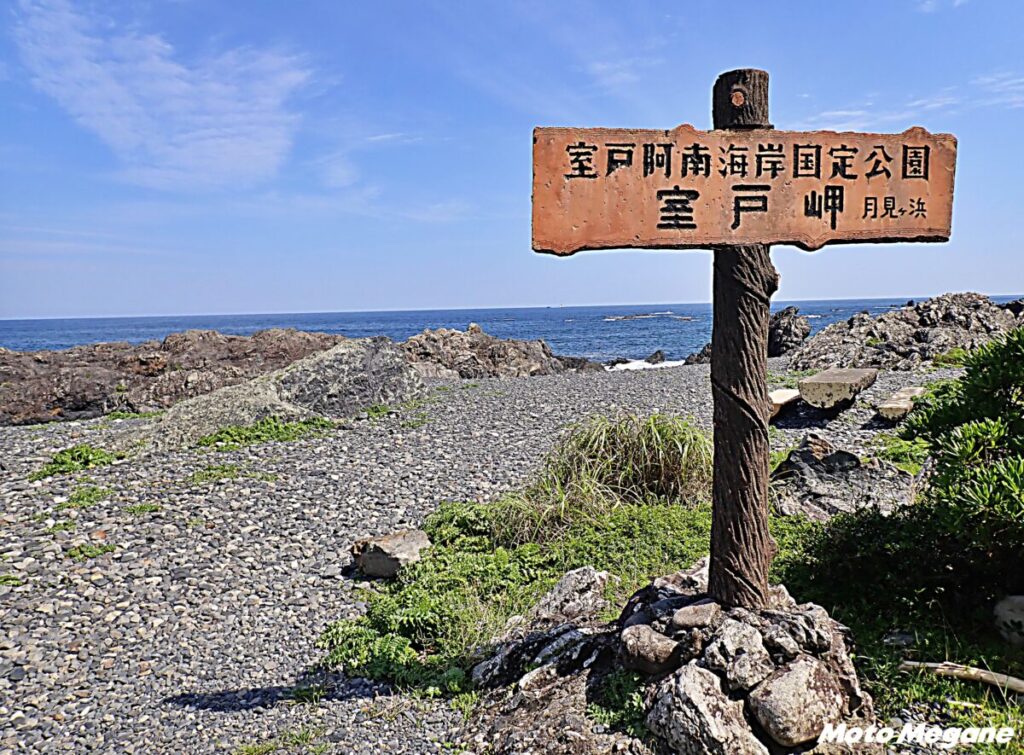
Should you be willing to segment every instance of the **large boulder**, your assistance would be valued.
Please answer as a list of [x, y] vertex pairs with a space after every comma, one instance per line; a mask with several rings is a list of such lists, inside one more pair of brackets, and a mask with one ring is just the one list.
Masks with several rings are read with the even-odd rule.
[[0, 425], [94, 418], [115, 410], [139, 412], [165, 409], [179, 401], [251, 379], [345, 341], [343, 336], [297, 331], [293, 329], [262, 330], [249, 337], [223, 334], [212, 330], [192, 330], [168, 335], [162, 342], [150, 341], [135, 345], [123, 342], [91, 344], [60, 351], [19, 352], [0, 349]]
[[326, 351], [307, 357], [288, 366], [239, 385], [230, 386], [177, 404], [145, 431], [156, 448], [177, 448], [192, 445], [201, 438], [227, 426], [245, 426], [273, 416], [284, 421], [306, 420], [317, 417], [340, 418], [349, 417], [370, 406], [402, 403], [422, 396], [426, 392], [422, 380], [406, 359], [403, 350], [386, 337], [347, 340]]
[[807, 317], [799, 315], [799, 308], [792, 306], [788, 306], [771, 316], [769, 325], [768, 342], [768, 357], [774, 357], [781, 356], [800, 346], [806, 339], [811, 331], [810, 323]]
[[815, 739], [819, 736], [827, 723], [836, 723], [842, 716], [843, 696], [836, 681], [825, 664], [811, 656], [801, 656], [777, 670], [749, 694], [748, 704], [756, 719], [776, 743], [785, 746], [797, 746]]
[[721, 680], [712, 672], [695, 665], [685, 665], [679, 669], [660, 686], [655, 702], [647, 718], [647, 727], [677, 753], [684, 755], [768, 755], [768, 749], [756, 738], [744, 719], [742, 702], [730, 699], [723, 690]]
[[974, 293], [945, 294], [919, 303], [908, 302], [904, 307], [886, 312], [875, 319], [865, 312], [853, 316], [847, 321], [830, 325], [808, 340], [791, 354], [790, 368], [795, 370], [820, 369], [834, 366], [845, 367], [876, 367], [895, 370], [910, 370], [955, 348], [972, 349], [1024, 324], [1024, 312], [1015, 307], [995, 305], [988, 297]]
[[579, 368], [576, 359], [569, 365], [553, 354], [547, 343], [542, 340], [527, 341], [512, 339], [503, 340], [487, 334], [477, 325], [471, 323], [465, 332], [447, 328], [426, 331], [408, 339], [403, 346], [411, 362], [437, 365], [458, 374], [461, 378], [518, 377], [555, 374]]

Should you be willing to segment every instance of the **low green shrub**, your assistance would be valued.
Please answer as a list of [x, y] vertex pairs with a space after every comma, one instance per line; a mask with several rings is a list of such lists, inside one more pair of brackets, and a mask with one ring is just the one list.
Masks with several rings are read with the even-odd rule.
[[334, 427], [334, 423], [324, 418], [319, 417], [301, 421], [285, 422], [276, 417], [269, 417], [250, 425], [242, 426], [228, 426], [199, 439], [197, 445], [201, 447], [210, 447], [220, 451], [237, 450], [246, 446], [274, 441], [281, 442], [294, 441], [313, 434], [320, 433]]
[[29, 479], [33, 481], [59, 474], [68, 474], [97, 467], [108, 465], [119, 459], [124, 458], [125, 454], [106, 451], [87, 444], [80, 444], [57, 452], [45, 466], [30, 475]]
[[640, 673], [622, 670], [610, 673], [600, 681], [595, 700], [588, 705], [587, 714], [594, 721], [616, 731], [621, 731], [638, 738], [646, 738], [651, 735], [646, 725], [647, 712], [644, 703], [645, 678]]

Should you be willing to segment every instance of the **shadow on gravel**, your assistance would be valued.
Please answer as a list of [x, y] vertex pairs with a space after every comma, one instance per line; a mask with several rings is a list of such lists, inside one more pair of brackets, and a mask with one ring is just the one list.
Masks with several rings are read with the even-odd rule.
[[164, 698], [162, 702], [180, 707], [225, 712], [245, 711], [273, 707], [282, 703], [297, 704], [332, 700], [337, 701], [356, 699], [372, 699], [393, 694], [393, 690], [389, 686], [362, 679], [349, 679], [342, 676], [325, 677], [321, 674], [313, 676], [302, 676], [291, 686], [282, 685], [225, 690], [205, 693], [182, 693]]
[[795, 430], [804, 429], [823, 429], [847, 407], [827, 410], [817, 408], [801, 402], [799, 405], [785, 408], [771, 423], [781, 429]]

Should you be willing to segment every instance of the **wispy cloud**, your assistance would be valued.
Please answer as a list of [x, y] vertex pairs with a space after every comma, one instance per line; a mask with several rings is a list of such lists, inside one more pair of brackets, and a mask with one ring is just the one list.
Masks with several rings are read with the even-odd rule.
[[163, 188], [194, 188], [249, 185], [274, 176], [287, 157], [299, 117], [287, 108], [288, 100], [311, 76], [302, 59], [276, 51], [241, 48], [187, 62], [163, 36], [119, 29], [115, 23], [88, 18], [64, 0], [22, 0], [13, 35], [35, 86], [55, 99], [80, 125], [94, 133], [111, 148], [123, 164], [122, 176], [133, 182]]
[[1024, 75], [1012, 72], [1002, 72], [976, 78], [971, 83], [987, 96], [983, 104], [1015, 108], [1024, 107]]

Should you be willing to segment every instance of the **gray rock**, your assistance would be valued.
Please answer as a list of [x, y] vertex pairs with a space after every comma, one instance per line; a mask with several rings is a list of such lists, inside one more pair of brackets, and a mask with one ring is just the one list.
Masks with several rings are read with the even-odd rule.
[[408, 363], [402, 350], [387, 338], [376, 338], [347, 340], [327, 350], [304, 358], [282, 369], [263, 375], [243, 384], [228, 387], [179, 403], [144, 430], [156, 448], [171, 449], [192, 445], [202, 437], [228, 425], [249, 425], [269, 417], [292, 421], [324, 416], [335, 418], [349, 417], [370, 406], [402, 403], [424, 395], [425, 388], [418, 374]]
[[707, 667], [724, 675], [730, 691], [747, 690], [755, 686], [772, 673], [775, 668], [758, 630], [754, 627], [727, 617], [716, 631], [714, 638], [705, 649], [702, 660]]
[[813, 740], [820, 734], [826, 723], [836, 723], [842, 718], [843, 696], [827, 667], [813, 657], [801, 656], [775, 672], [749, 694], [748, 705], [757, 720], [774, 741], [783, 746], [792, 747]]
[[370, 577], [389, 578], [396, 576], [401, 568], [420, 560], [422, 551], [432, 544], [424, 531], [416, 529], [400, 531], [383, 536], [357, 541], [352, 547], [352, 552], [356, 565], [363, 574]]
[[799, 308], [792, 306], [788, 306], [772, 315], [770, 319], [768, 338], [768, 357], [781, 356], [798, 347], [805, 341], [811, 331], [810, 323], [807, 317], [799, 315]]
[[700, 351], [692, 353], [686, 357], [684, 361], [686, 365], [703, 364], [710, 364], [712, 355], [712, 344], [709, 342], [702, 347]]
[[648, 728], [671, 747], [673, 752], [683, 755], [768, 755], [768, 750], [753, 734], [743, 717], [743, 702], [731, 700], [722, 690], [719, 678], [715, 674], [690, 663], [680, 668], [659, 687], [656, 700], [647, 718]]
[[994, 608], [995, 622], [996, 628], [1007, 642], [1016, 646], [1024, 646], [1024, 595], [1010, 595], [998, 602]]
[[971, 349], [1024, 324], [1024, 313], [1015, 307], [1000, 307], [984, 296], [976, 293], [947, 294], [884, 313], [874, 319], [866, 313], [856, 315], [844, 323], [836, 323], [825, 328], [791, 354], [791, 369], [802, 370], [832, 367], [877, 367], [894, 370], [911, 370], [954, 348]]
[[914, 494], [914, 478], [908, 473], [885, 461], [874, 459], [864, 461], [856, 454], [837, 448], [820, 436], [810, 432], [804, 439], [799, 448], [795, 449], [771, 473], [771, 500], [777, 511], [785, 515], [801, 514], [816, 520], [824, 520], [838, 513], [849, 513], [862, 508], [877, 507], [885, 512], [912, 501]]
[[799, 381], [798, 386], [801, 398], [810, 405], [823, 409], [837, 409], [849, 406], [858, 394], [873, 384], [877, 378], [878, 373], [877, 369], [843, 368], [833, 367]]
[[654, 365], [663, 363], [667, 359], [664, 351], [659, 349], [654, 352], [647, 357], [646, 357], [644, 361], [650, 364]]
[[403, 346], [409, 360], [414, 363], [427, 362], [457, 373], [461, 378], [518, 377], [557, 374], [579, 368], [575, 360], [571, 366], [552, 353], [548, 345], [542, 340], [525, 341], [512, 339], [504, 340], [484, 333], [478, 325], [471, 323], [465, 332], [451, 329], [427, 330], [408, 339]]
[[620, 636], [620, 658], [625, 668], [639, 671], [646, 674], [655, 675], [665, 673], [675, 668], [680, 664], [683, 650], [681, 643], [672, 640], [645, 624], [637, 624], [624, 629]]
[[719, 604], [709, 599], [705, 599], [680, 608], [673, 615], [671, 623], [674, 628], [682, 629], [703, 628], [712, 626], [722, 612]]
[[592, 567], [587, 566], [567, 572], [538, 602], [530, 613], [530, 619], [548, 624], [561, 624], [590, 619], [594, 617], [607, 607], [607, 602], [604, 597], [605, 590], [611, 576], [609, 572], [598, 571]]

